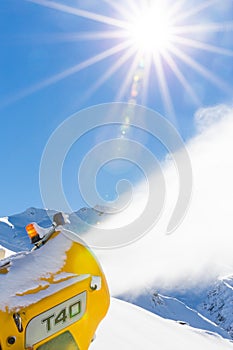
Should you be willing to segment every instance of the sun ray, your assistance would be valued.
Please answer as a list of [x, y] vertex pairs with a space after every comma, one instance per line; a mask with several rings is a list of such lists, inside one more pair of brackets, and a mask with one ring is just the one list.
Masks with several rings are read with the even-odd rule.
[[195, 92], [183, 74], [179, 68], [175, 61], [172, 57], [168, 52], [164, 52], [163, 55], [164, 58], [180, 82], [184, 88], [188, 93], [191, 97], [196, 105], [200, 105], [200, 100]]
[[171, 97], [167, 83], [164, 70], [161, 59], [161, 56], [157, 54], [156, 53], [153, 57], [154, 63], [157, 73], [159, 86], [160, 88], [161, 95], [165, 109], [166, 112], [171, 119], [172, 117], [173, 122], [176, 122], [175, 117], [174, 109]]
[[208, 0], [206, 1], [201, 3], [194, 7], [190, 7], [189, 10], [184, 12], [185, 11], [180, 12], [180, 15], [177, 15], [175, 18], [175, 22], [183, 21], [183, 20], [193, 16], [201, 12], [205, 9], [209, 7], [218, 1], [220, 0]]
[[177, 43], [194, 48], [200, 49], [203, 50], [210, 52], [228, 56], [233, 56], [233, 50], [227, 49], [217, 46], [205, 43], [195, 40], [188, 38], [177, 36], [175, 36], [173, 37], [174, 43]]
[[183, 6], [186, 1], [187, 0], [182, 0], [174, 2], [172, 6], [168, 9], [168, 14], [171, 19], [174, 18], [176, 18], [177, 13], [179, 13]]
[[31, 94], [42, 89], [70, 76], [82, 70], [103, 60], [130, 47], [130, 41], [125, 41], [92, 57], [74, 66], [69, 68], [38, 83], [23, 90], [15, 96], [11, 97], [4, 102], [3, 105], [7, 105], [10, 103], [14, 102]]
[[[131, 0], [125, 0], [127, 4], [129, 11], [129, 20], [131, 20], [131, 19], [139, 14], [140, 14], [142, 8], [145, 8], [146, 4], [149, 0], [141, 0], [141, 8], [140, 5], [139, 1], [137, 2], [135, 2]], [[142, 3], [143, 1], [143, 5]]]
[[[43, 36], [39, 35], [39, 36], [34, 34], [32, 35], [28, 35], [23, 37], [23, 40], [28, 39], [33, 39], [34, 42], [52, 43], [84, 41], [94, 41], [101, 40], [118, 39], [122, 39], [122, 40], [127, 38], [127, 35], [125, 31], [119, 30], [108, 30], [110, 31], [89, 32], [85, 32], [61, 33], [55, 34], [45, 33]], [[20, 39], [22, 43], [22, 39], [20, 38]]]
[[129, 88], [132, 82], [133, 77], [137, 69], [139, 62], [140, 57], [140, 53], [138, 52], [135, 57], [131, 65], [130, 69], [129, 69], [125, 79], [124, 80], [118, 90], [119, 90], [118, 94], [116, 96], [116, 100], [119, 101], [122, 99], [126, 92]]
[[92, 40], [97, 41], [95, 40], [112, 39], [121, 39], [126, 37], [126, 35], [124, 31], [120, 30], [119, 31], [115, 30], [113, 31], [108, 31], [90, 32], [70, 33], [69, 34], [63, 33], [56, 34], [52, 35], [46, 34], [46, 39], [48, 38], [53, 40], [60, 41], [73, 41]]
[[221, 22], [223, 23], [216, 22], [212, 22], [203, 24], [193, 25], [189, 25], [175, 26], [174, 29], [174, 34], [180, 34], [199, 33], [210, 32], [208, 33], [221, 32], [228, 32], [233, 31], [233, 21], [229, 21], [227, 22]]
[[125, 22], [109, 17], [95, 13], [84, 10], [83, 10], [66, 5], [58, 3], [54, 1], [44, 0], [24, 0], [31, 3], [37, 4], [41, 6], [53, 9], [66, 13], [78, 16], [84, 18], [99, 22], [113, 26], [124, 28], [125, 26]]
[[171, 43], [170, 51], [176, 56], [197, 72], [215, 85], [224, 91], [229, 94], [232, 94], [232, 87], [224, 81], [215, 75], [209, 70], [199, 63], [193, 59], [188, 55], [173, 45]]
[[114, 10], [115, 10], [124, 18], [128, 21], [128, 19], [129, 19], [131, 15], [131, 11], [130, 10], [126, 8], [126, 6], [118, 2], [115, 2], [111, 0], [104, 0], [104, 2], [111, 6]]
[[133, 48], [129, 48], [114, 65], [109, 68], [105, 73], [105, 74], [100, 77], [90, 89], [89, 88], [85, 94], [84, 94], [82, 99], [81, 102], [85, 101], [87, 99], [111, 77], [116, 71], [120, 69], [127, 60], [133, 55], [134, 51], [134, 49]]

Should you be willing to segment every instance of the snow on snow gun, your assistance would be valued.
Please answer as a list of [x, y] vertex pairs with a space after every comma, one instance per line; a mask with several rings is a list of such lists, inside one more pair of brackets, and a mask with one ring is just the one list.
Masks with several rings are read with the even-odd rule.
[[84, 242], [77, 238], [71, 240], [69, 232], [63, 227], [67, 222], [67, 216], [61, 213], [56, 213], [53, 218], [53, 226], [49, 229], [45, 229], [34, 223], [27, 225], [27, 231], [34, 248], [29, 252], [18, 253], [8, 258], [0, 260], [0, 350], [87, 350], [95, 335], [97, 327], [106, 314], [108, 309], [110, 300], [108, 288], [104, 274], [96, 258]]

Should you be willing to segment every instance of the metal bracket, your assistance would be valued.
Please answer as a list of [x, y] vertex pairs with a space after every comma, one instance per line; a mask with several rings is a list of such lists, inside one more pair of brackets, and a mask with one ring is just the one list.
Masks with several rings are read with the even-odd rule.
[[90, 285], [91, 290], [96, 291], [101, 289], [101, 276], [92, 276], [91, 282]]

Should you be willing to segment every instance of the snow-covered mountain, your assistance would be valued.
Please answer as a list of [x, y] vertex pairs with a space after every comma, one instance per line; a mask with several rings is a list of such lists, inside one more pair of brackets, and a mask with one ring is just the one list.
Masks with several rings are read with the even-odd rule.
[[[0, 218], [0, 245], [1, 245], [8, 249], [16, 252], [24, 250], [29, 250], [32, 248], [31, 244], [27, 234], [25, 228], [29, 223], [34, 222], [45, 228], [51, 226], [53, 216], [56, 211], [50, 210], [40, 209], [32, 207], [21, 213], [5, 217]], [[98, 207], [93, 209], [89, 208], [83, 208], [76, 212], [72, 213], [69, 217], [70, 223], [67, 227], [69, 229], [79, 233], [81, 235], [84, 231], [88, 229], [88, 226], [85, 227], [85, 222], [88, 224], [95, 224], [102, 220], [103, 208]]]
[[202, 289], [193, 291], [189, 289], [180, 293], [176, 291], [170, 291], [170, 296], [164, 295], [156, 291], [150, 290], [142, 293], [136, 297], [129, 296], [125, 295], [120, 297], [125, 300], [130, 302], [165, 318], [188, 324], [195, 328], [200, 328], [217, 333], [225, 338], [233, 339], [233, 276], [229, 276], [218, 280], [214, 283], [209, 285]]
[[43, 209], [29, 208], [24, 213], [17, 214], [2, 218], [0, 218], [0, 244], [9, 249], [17, 252], [18, 251], [26, 250], [31, 248], [30, 240], [28, 238], [25, 228], [26, 225], [32, 222], [37, 222], [41, 224], [41, 226], [48, 227], [51, 223], [49, 217], [53, 212], [47, 211]]
[[124, 298], [133, 303], [164, 318], [174, 320], [181, 324], [187, 324], [195, 328], [200, 328], [208, 331], [217, 333], [222, 336], [226, 338], [231, 338], [226, 329], [218, 323], [214, 323], [212, 319], [204, 316], [201, 307], [199, 312], [196, 310], [190, 307], [183, 302], [174, 297], [166, 296], [162, 295], [157, 292], [148, 292], [140, 295], [136, 298]]

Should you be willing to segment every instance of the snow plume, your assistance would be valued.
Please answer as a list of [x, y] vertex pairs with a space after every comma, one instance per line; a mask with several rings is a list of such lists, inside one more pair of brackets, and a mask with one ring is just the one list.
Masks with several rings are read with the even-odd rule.
[[[132, 293], [139, 294], [144, 287], [162, 288], [167, 289], [172, 288], [183, 289], [200, 286], [200, 284], [207, 283], [212, 279], [233, 272], [233, 225], [232, 221], [233, 205], [233, 160], [231, 152], [233, 145], [232, 133], [233, 129], [233, 109], [222, 105], [214, 107], [198, 110], [195, 116], [197, 123], [198, 133], [187, 145], [192, 164], [194, 185], [191, 204], [184, 221], [172, 235], [165, 235], [167, 223], [178, 194], [178, 185], [175, 168], [169, 158], [164, 164], [164, 173], [166, 181], [167, 197], [166, 207], [159, 221], [153, 229], [141, 239], [127, 247], [103, 251], [95, 250], [102, 264], [107, 276], [112, 294]], [[141, 194], [143, 203], [145, 195]]]

